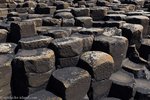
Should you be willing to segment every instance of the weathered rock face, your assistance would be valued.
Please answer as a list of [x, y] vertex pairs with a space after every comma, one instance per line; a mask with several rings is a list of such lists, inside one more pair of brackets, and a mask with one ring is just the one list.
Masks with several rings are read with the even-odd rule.
[[19, 48], [24, 49], [32, 49], [43, 48], [46, 47], [44, 48], [48, 47], [48, 46], [51, 42], [53, 39], [53, 38], [46, 36], [33, 36], [35, 37], [24, 38], [20, 39], [18, 44]]
[[110, 55], [103, 52], [97, 51], [90, 51], [83, 53], [80, 58], [79, 65], [77, 66], [81, 66], [79, 67], [83, 68], [88, 71], [95, 80], [100, 80], [98, 81], [103, 80], [109, 78], [112, 73], [113, 73], [114, 69], [114, 63], [113, 59]]
[[74, 67], [69, 67], [65, 68], [59, 69], [53, 72], [51, 77], [50, 78], [47, 88], [47, 90], [48, 90], [61, 97], [66, 100], [82, 100], [83, 98], [86, 94], [89, 88], [90, 84], [91, 77], [90, 76], [88, 72], [87, 71], [80, 68]]
[[126, 57], [126, 54], [128, 46], [128, 40], [126, 38], [117, 36], [110, 37], [104, 36], [97, 36], [99, 37], [95, 37], [93, 44], [93, 50], [100, 51], [102, 51], [110, 54], [110, 56], [111, 54], [113, 58], [115, 63], [114, 63], [115, 65], [113, 66], [115, 66], [114, 70], [116, 71], [120, 69], [121, 67], [122, 60]]
[[19, 63], [23, 63], [19, 66], [21, 66], [25, 68], [25, 72], [28, 72], [26, 73], [30, 72], [41, 73], [46, 72], [54, 68], [55, 66], [55, 56], [53, 51], [49, 49], [43, 48], [39, 49], [27, 50], [19, 50], [14, 60], [14, 64], [17, 63], [15, 64]]
[[57, 100], [149, 100], [149, 96], [150, 90], [149, 91], [150, 67], [150, 21], [150, 0], [0, 0], [0, 99], [4, 100], [4, 97], [12, 96], [12, 99], [39, 99], [44, 100], [48, 99]]
[[[133, 87], [135, 82], [134, 81], [133, 76], [124, 71], [119, 71], [117, 72], [111, 75], [113, 76], [110, 77], [110, 81], [111, 79], [113, 83], [112, 82], [112, 86], [110, 90], [109, 96], [112, 97], [120, 98], [122, 100], [127, 100], [131, 98], [133, 93]], [[118, 95], [118, 92], [122, 94], [120, 95]]]
[[56, 56], [61, 57], [71, 57], [76, 56], [82, 53], [83, 48], [83, 44], [82, 39], [73, 37], [65, 37], [67, 38], [54, 39], [56, 40], [52, 41], [51, 45], [48, 47], [51, 48], [55, 51]]
[[11, 95], [11, 92], [10, 83], [12, 70], [11, 66], [11, 62], [13, 58], [13, 56], [8, 54], [2, 54], [4, 55], [0, 55], [0, 82], [1, 80], [0, 85], [0, 94], [1, 98]]
[[122, 35], [128, 39], [129, 43], [129, 45], [131, 45], [135, 44], [138, 49], [141, 45], [141, 42], [143, 34], [143, 26], [136, 24], [129, 24], [127, 23], [123, 25], [122, 30]]
[[10, 31], [9, 38], [8, 38], [10, 42], [12, 42], [16, 43], [22, 38], [31, 37], [36, 35], [35, 28], [35, 24], [32, 22], [18, 22], [16, 23], [11, 23], [10, 27]]
[[55, 68], [55, 56], [53, 51], [49, 49], [43, 48], [39, 49], [27, 50], [19, 50], [15, 58], [13, 59], [12, 64], [12, 80], [11, 84], [12, 88], [12, 95], [15, 96], [27, 96], [29, 93], [30, 92], [29, 87], [33, 87], [35, 88], [44, 85], [48, 80], [52, 72]]

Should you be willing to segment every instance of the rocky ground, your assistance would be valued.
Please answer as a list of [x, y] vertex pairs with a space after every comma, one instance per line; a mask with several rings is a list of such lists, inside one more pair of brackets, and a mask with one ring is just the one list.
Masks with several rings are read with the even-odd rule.
[[29, 100], [150, 100], [150, 18], [150, 0], [0, 0], [0, 100], [22, 99]]

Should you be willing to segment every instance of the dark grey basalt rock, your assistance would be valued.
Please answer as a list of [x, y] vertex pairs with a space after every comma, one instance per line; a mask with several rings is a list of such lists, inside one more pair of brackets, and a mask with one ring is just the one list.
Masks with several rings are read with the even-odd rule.
[[73, 18], [69, 19], [62, 19], [62, 25], [63, 27], [67, 27], [74, 26], [75, 23], [75, 19]]
[[93, 78], [97, 81], [102, 81], [100, 80], [108, 79], [110, 76], [114, 71], [114, 63], [113, 59], [109, 54], [99, 51], [90, 51], [83, 53], [80, 58], [78, 65], [80, 67], [88, 71], [92, 77]]
[[43, 18], [42, 26], [61, 26], [61, 24], [62, 20], [60, 19], [53, 18], [49, 17], [44, 17], [46, 18]]
[[43, 73], [29, 73], [25, 74], [27, 75], [29, 87], [30, 87], [34, 88], [39, 87], [43, 85], [48, 82], [49, 78], [54, 70], [55, 69], [51, 69], [50, 71]]
[[147, 37], [145, 36], [149, 35], [148, 30], [149, 22], [149, 18], [145, 16], [142, 16], [138, 15], [140, 16], [136, 15], [138, 16], [128, 16], [126, 20], [126, 22], [135, 24], [139, 24], [143, 26], [143, 37]]
[[135, 87], [136, 93], [134, 99], [137, 100], [149, 100], [150, 98], [149, 92], [150, 90], [149, 86], [150, 84], [149, 80], [139, 79], [137, 79], [135, 80], [136, 84], [135, 82]]
[[91, 27], [92, 27], [92, 18], [90, 17], [85, 17], [81, 16], [83, 17], [75, 17], [75, 26], [79, 26], [88, 28]]
[[107, 14], [108, 8], [104, 7], [95, 7], [90, 9], [90, 14], [94, 21], [103, 20], [103, 19]]
[[46, 36], [33, 36], [35, 37], [23, 38], [21, 40], [20, 39], [18, 44], [19, 48], [24, 49], [33, 49], [42, 48], [46, 47], [44, 48], [48, 47], [48, 46], [53, 39], [53, 38]]
[[34, 99], [47, 100], [49, 99], [54, 100], [63, 100], [61, 98], [48, 91], [44, 90], [39, 90], [41, 91], [38, 91], [32, 94], [27, 97], [26, 96], [26, 100], [30, 99]]
[[8, 31], [4, 29], [0, 29], [0, 43], [2, 43], [6, 42], [7, 38]]
[[88, 93], [89, 95], [90, 100], [100, 100], [104, 97], [107, 97], [109, 93], [109, 91], [111, 87], [112, 81], [110, 80], [106, 80], [98, 81], [92, 80], [91, 82], [91, 86]]
[[99, 36], [95, 37], [93, 44], [92, 50], [101, 51], [108, 53], [113, 57], [114, 61], [114, 70], [116, 71], [120, 69], [121, 67], [121, 66], [123, 59], [125, 59], [128, 46], [128, 41], [125, 37], [119, 36], [114, 36], [110, 37], [106, 36]]
[[12, 64], [16, 69], [20, 67], [24, 68], [25, 72], [28, 73], [42, 73], [47, 72], [52, 69], [54, 69], [55, 65], [55, 57], [54, 53], [51, 49], [43, 48], [39, 48], [41, 49], [26, 50], [22, 50], [20, 49], [16, 55], [15, 59], [14, 59]]
[[31, 37], [37, 35], [35, 29], [35, 24], [32, 22], [14, 22], [16, 23], [11, 23], [10, 28], [10, 32], [8, 38], [9, 41], [12, 42], [16, 43], [22, 38]]
[[11, 62], [13, 58], [13, 56], [8, 54], [2, 54], [4, 55], [0, 55], [0, 94], [1, 98], [8, 96], [11, 94], [10, 82], [11, 78], [12, 70], [11, 66]]
[[62, 57], [60, 58], [64, 57], [62, 58], [71, 57], [77, 56], [82, 53], [83, 47], [83, 42], [81, 38], [73, 37], [67, 37], [65, 38], [61, 38], [53, 40], [50, 45], [49, 48], [52, 48], [54, 51], [56, 55], [56, 57]]
[[142, 79], [140, 78], [146, 79], [150, 79], [150, 72], [149, 71], [144, 64], [138, 64], [131, 61], [127, 58], [128, 59], [125, 59], [122, 63], [122, 68], [127, 71], [133, 74], [135, 78], [139, 78]]
[[49, 36], [55, 39], [58, 38], [62, 38], [69, 37], [71, 33], [71, 32], [68, 31], [63, 29], [50, 29], [52, 30], [47, 30], [49, 31], [45, 34], [43, 35], [48, 36]]
[[82, 100], [84, 96], [85, 96], [88, 91], [90, 84], [91, 77], [90, 76], [88, 72], [80, 68], [76, 67], [66, 67], [68, 68], [59, 69], [53, 72], [50, 78], [49, 82], [47, 86], [47, 90], [50, 91], [58, 96], [62, 97], [65, 100]]
[[53, 16], [56, 18], [64, 18], [69, 19], [74, 18], [74, 17], [71, 12], [60, 12], [58, 13], [57, 13]]
[[76, 66], [79, 60], [79, 56], [76, 56], [74, 57], [60, 58], [56, 58], [57, 60], [56, 59], [57, 68], [61, 68], [65, 67]]
[[[133, 91], [133, 87], [135, 82], [133, 76], [124, 71], [119, 71], [111, 75], [110, 80], [112, 80], [112, 85], [109, 93], [109, 97], [113, 97], [120, 98], [122, 100], [128, 100], [132, 97]], [[120, 95], [117, 94], [119, 93]]]
[[140, 47], [143, 34], [143, 26], [138, 24], [131, 24], [127, 23], [123, 25], [122, 30], [122, 35], [128, 39], [129, 43], [129, 45], [131, 45], [135, 44], [138, 49]]
[[90, 9], [88, 8], [73, 8], [72, 11], [71, 11], [74, 16], [77, 17], [90, 16]]

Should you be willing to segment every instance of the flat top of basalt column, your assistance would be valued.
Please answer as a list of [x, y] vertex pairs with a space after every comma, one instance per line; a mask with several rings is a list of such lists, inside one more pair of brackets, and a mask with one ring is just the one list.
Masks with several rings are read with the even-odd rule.
[[137, 64], [131, 61], [127, 58], [128, 59], [126, 59], [122, 62], [122, 66], [133, 70], [139, 71], [144, 69], [145, 65], [139, 64]]
[[124, 37], [120, 36], [114, 36], [110, 37], [106, 36], [98, 36], [93, 39], [96, 41], [100, 41], [112, 43], [116, 43], [118, 41], [126, 41], [128, 40]]
[[141, 79], [136, 79], [135, 82], [136, 82], [135, 87], [136, 91], [137, 91], [144, 94], [150, 94], [150, 81], [149, 80]]
[[104, 63], [111, 62], [109, 63], [114, 63], [114, 61], [112, 57], [108, 54], [100, 51], [89, 51], [84, 53], [83, 53], [80, 58], [81, 59], [87, 62], [88, 62], [89, 65], [93, 67], [96, 67]]
[[128, 15], [122, 14], [109, 14], [106, 16], [111, 16], [118, 17], [116, 16], [125, 17]]
[[142, 45], [145, 45], [150, 46], [150, 39], [143, 39], [142, 41]]
[[36, 59], [48, 57], [54, 54], [54, 52], [50, 49], [44, 48], [39, 48], [41, 49], [26, 50], [24, 50], [20, 49], [16, 55], [16, 58], [25, 59], [33, 59], [31, 58]]
[[60, 69], [59, 69], [53, 72], [53, 74], [52, 74], [55, 78], [64, 83], [65, 87], [69, 87], [71, 83], [72, 85], [74, 83], [78, 80], [86, 77], [90, 77], [89, 73], [87, 71], [77, 67], [68, 67]]
[[63, 45], [73, 43], [78, 41], [82, 41], [83, 40], [77, 37], [65, 37], [67, 38], [62, 38], [56, 39], [53, 41], [52, 41], [54, 44], [60, 46], [58, 45]]
[[130, 74], [126, 72], [121, 70], [122, 71], [119, 71], [111, 75], [110, 80], [111, 80], [117, 84], [122, 85], [128, 86], [132, 86], [134, 82], [133, 75], [130, 75]]
[[74, 17], [79, 20], [80, 19], [81, 20], [92, 19], [92, 17], [84, 16], [80, 16], [82, 17]]
[[24, 43], [36, 42], [44, 40], [52, 40], [53, 38], [46, 36], [33, 36], [35, 37], [23, 38], [18, 42], [26, 42]]
[[143, 26], [138, 24], [134, 24], [126, 23], [124, 25], [123, 23], [123, 28], [131, 29], [132, 31], [143, 30]]
[[15, 48], [16, 48], [17, 45], [13, 43], [0, 43], [0, 54], [3, 53], [1, 54], [9, 53], [13, 53]]
[[139, 15], [135, 15], [137, 16], [127, 16], [127, 19], [130, 18], [142, 19], [146, 19], [149, 20], [149, 18], [145, 16]]

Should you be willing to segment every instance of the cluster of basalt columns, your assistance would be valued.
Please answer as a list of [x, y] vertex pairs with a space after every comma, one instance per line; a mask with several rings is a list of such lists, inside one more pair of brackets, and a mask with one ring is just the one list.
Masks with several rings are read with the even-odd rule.
[[150, 84], [149, 80], [150, 78], [150, 32], [150, 11], [150, 2], [146, 0], [74, 0], [0, 0], [0, 99], [27, 99], [50, 100], [149, 100]]

